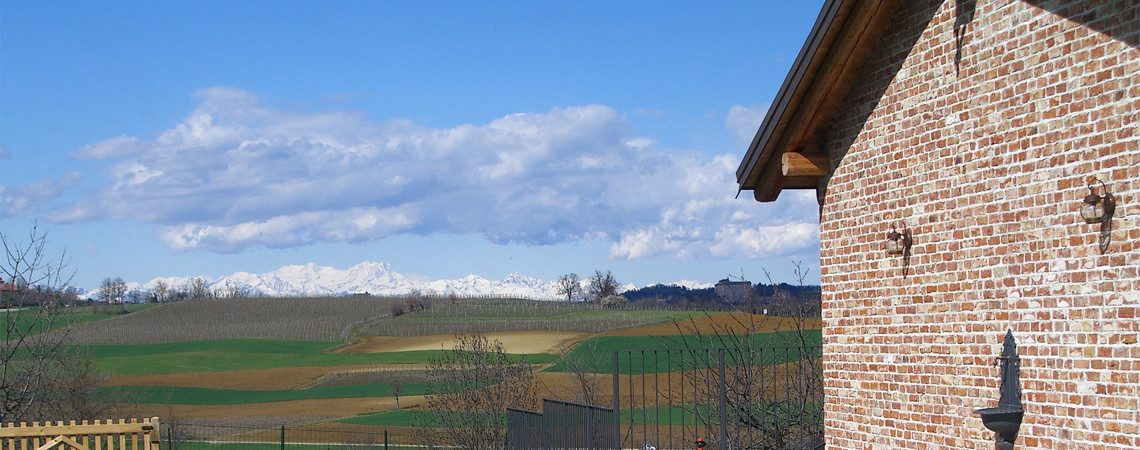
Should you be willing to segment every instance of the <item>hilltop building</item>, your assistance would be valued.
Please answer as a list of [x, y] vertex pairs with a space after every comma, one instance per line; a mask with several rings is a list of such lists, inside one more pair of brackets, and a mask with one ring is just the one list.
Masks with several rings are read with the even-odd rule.
[[[1140, 448], [1140, 222], [1140, 2], [1133, 0], [1078, 1], [1014, 0], [828, 0], [737, 171], [738, 183], [762, 202], [774, 201], [785, 189], [813, 189], [820, 205], [820, 227], [826, 443], [828, 449], [994, 448], [994, 435], [973, 411], [999, 403], [999, 359], [1007, 329], [1016, 337], [1023, 416], [1016, 448]], [[1086, 220], [1081, 213], [1099, 208], [1103, 216]]]
[[730, 304], [741, 304], [746, 303], [750, 300], [755, 300], [757, 294], [754, 287], [750, 281], [732, 281], [726, 278], [718, 281], [714, 286], [714, 291], [717, 297]]

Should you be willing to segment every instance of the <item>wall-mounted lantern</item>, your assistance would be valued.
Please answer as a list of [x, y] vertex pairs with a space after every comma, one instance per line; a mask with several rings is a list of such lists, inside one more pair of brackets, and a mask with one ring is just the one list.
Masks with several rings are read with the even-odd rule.
[[1095, 183], [1088, 186], [1090, 193], [1084, 199], [1080, 209], [1081, 218], [1088, 224], [1100, 223], [1099, 247], [1102, 254], [1107, 250], [1111, 235], [1112, 224], [1111, 220], [1114, 214], [1116, 205], [1115, 197], [1108, 190], [1104, 182], [1096, 177], [1095, 181], [1100, 183], [1100, 188], [1104, 195], [1098, 195]]
[[904, 227], [901, 232], [894, 227], [892, 227], [892, 231], [887, 235], [887, 239], [885, 245], [888, 254], [893, 255], [902, 255], [909, 254], [909, 251], [912, 244], [912, 239], [909, 229]]

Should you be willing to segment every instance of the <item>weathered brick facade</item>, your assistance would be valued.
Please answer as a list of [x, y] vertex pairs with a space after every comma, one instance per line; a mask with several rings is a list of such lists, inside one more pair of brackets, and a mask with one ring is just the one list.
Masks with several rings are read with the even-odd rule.
[[[821, 210], [821, 264], [824, 320], [827, 448], [832, 449], [993, 448], [993, 435], [972, 411], [997, 404], [999, 379], [995, 361], [1007, 328], [1018, 338], [1025, 413], [1017, 448], [1140, 448], [1140, 151], [1140, 2], [1129, 0], [1094, 2], [1046, 2], [1006, 0], [901, 1], [821, 137], [833, 163]], [[1102, 256], [1098, 244], [1099, 226], [1082, 222], [1077, 211], [1093, 177], [1104, 181], [1118, 200], [1110, 243]], [[895, 223], [909, 228], [915, 240], [909, 257], [887, 255], [883, 242]]]

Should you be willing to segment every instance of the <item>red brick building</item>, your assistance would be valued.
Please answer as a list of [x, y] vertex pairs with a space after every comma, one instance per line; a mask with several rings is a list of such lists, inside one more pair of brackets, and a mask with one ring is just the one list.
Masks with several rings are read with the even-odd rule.
[[[972, 411], [997, 404], [999, 376], [995, 363], [1007, 329], [1017, 338], [1024, 416], [1016, 448], [1140, 448], [1140, 220], [1140, 2], [1133, 0], [1070, 1], [972, 0], [828, 1], [739, 168], [737, 181], [760, 201], [772, 201], [785, 189], [816, 189], [820, 203], [827, 445], [829, 449], [994, 448], [994, 435]], [[1111, 192], [1117, 207], [1108, 222], [1086, 223], [1079, 213], [1091, 185], [1099, 196]], [[899, 255], [886, 251], [891, 231], [910, 237], [910, 246]]]

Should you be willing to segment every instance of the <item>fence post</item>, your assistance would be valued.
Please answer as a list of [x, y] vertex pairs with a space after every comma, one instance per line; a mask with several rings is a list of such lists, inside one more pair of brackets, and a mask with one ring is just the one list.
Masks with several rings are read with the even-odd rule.
[[595, 450], [594, 441], [594, 435], [595, 431], [593, 428], [593, 408], [586, 408], [586, 430], [587, 450]]
[[720, 392], [720, 409], [719, 413], [721, 425], [721, 438], [723, 449], [732, 450], [728, 440], [727, 404], [726, 379], [726, 359], [725, 357], [726, 349], [722, 348], [718, 352], [718, 357]]
[[168, 450], [174, 450], [174, 448], [172, 438], [172, 426], [168, 425], [167, 429], [168, 439]]
[[384, 435], [384, 449], [387, 450], [388, 450], [388, 432], [385, 428], [384, 432], [383, 437]]
[[612, 356], [613, 399], [614, 407], [614, 435], [615, 441], [613, 448], [620, 449], [622, 441], [620, 437], [621, 423], [620, 417], [619, 372], [619, 351], [614, 349]]
[[281, 450], [285, 450], [285, 427], [283, 424], [280, 429], [280, 437], [281, 435], [280, 448]]

